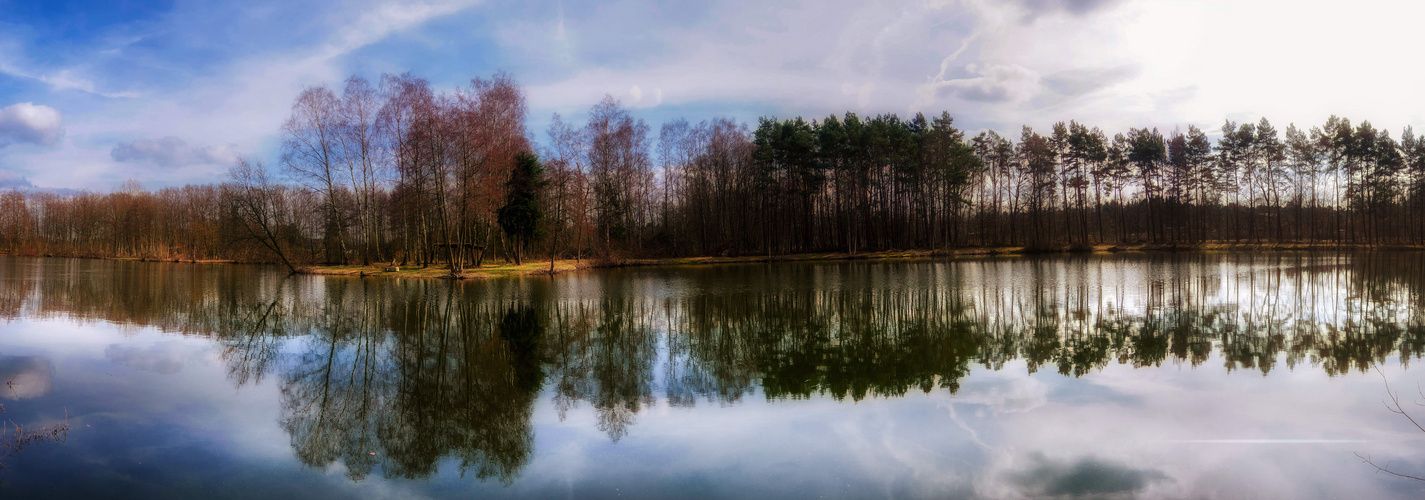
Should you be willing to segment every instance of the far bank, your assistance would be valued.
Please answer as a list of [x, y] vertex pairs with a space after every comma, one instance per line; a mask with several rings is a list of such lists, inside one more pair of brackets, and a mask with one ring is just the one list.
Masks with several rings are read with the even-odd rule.
[[404, 266], [389, 264], [357, 265], [315, 265], [298, 267], [299, 274], [331, 276], [439, 279], [479, 279], [518, 276], [547, 276], [589, 269], [664, 266], [698, 266], [728, 264], [821, 261], [926, 259], [937, 258], [970, 258], [1068, 254], [1094, 254], [1176, 252], [1201, 252], [1210, 253], [1233, 252], [1358, 252], [1381, 251], [1423, 251], [1425, 246], [1415, 245], [1378, 245], [1207, 243], [1195, 245], [1097, 245], [1090, 247], [1035, 247], [1023, 246], [934, 250], [911, 250], [852, 253], [837, 252], [764, 255], [646, 258], [605, 260], [595, 259], [565, 259], [536, 261], [528, 261], [522, 264], [506, 263], [487, 264], [477, 268], [468, 268], [453, 277], [449, 268], [444, 266]]
[[[900, 250], [856, 253], [834, 252], [763, 255], [606, 259], [558, 259], [552, 263], [548, 260], [530, 260], [520, 264], [506, 262], [488, 263], [479, 267], [469, 268], [454, 276], [446, 265], [410, 266], [394, 263], [375, 263], [368, 265], [297, 265], [296, 274], [332, 276], [428, 279], [480, 279], [519, 276], [550, 276], [589, 269], [664, 266], [701, 266], [725, 264], [865, 260], [943, 259], [1026, 256], [1064, 254], [1093, 254], [1183, 252], [1219, 253], [1226, 252], [1266, 253], [1283, 252], [1345, 252], [1400, 251], [1409, 252], [1425, 250], [1423, 245], [1359, 245], [1324, 243], [1315, 244], [1305, 243], [1280, 244], [1270, 243], [1206, 243], [1194, 245], [1173, 245], [1161, 244], [1034, 247], [1030, 246], [980, 247], [934, 250]], [[91, 255], [21, 255], [0, 253], [0, 256], [68, 258], [202, 264], [245, 264], [280, 265], [275, 262], [174, 258], [123, 257]]]

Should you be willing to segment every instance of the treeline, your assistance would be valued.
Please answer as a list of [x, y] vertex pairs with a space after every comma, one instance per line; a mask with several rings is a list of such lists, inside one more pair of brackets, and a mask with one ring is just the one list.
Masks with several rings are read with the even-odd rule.
[[536, 401], [547, 396], [559, 412], [588, 412], [612, 441], [628, 436], [648, 407], [730, 404], [750, 398], [780, 400], [818, 397], [857, 400], [938, 391], [957, 393], [977, 369], [1044, 371], [1077, 378], [1117, 364], [1144, 367], [1175, 365], [1205, 369], [1320, 371], [1329, 376], [1366, 372], [1383, 363], [1409, 364], [1425, 353], [1425, 263], [1411, 255], [1277, 254], [1149, 254], [1109, 260], [1087, 256], [1027, 260], [974, 260], [889, 267], [882, 263], [691, 269], [675, 279], [655, 272], [592, 275], [599, 286], [569, 288], [555, 280], [504, 280], [454, 285], [430, 280], [298, 280], [250, 266], [196, 266], [110, 261], [0, 259], [0, 320], [38, 317], [158, 328], [215, 340], [230, 381], [238, 386], [270, 380], [282, 389], [282, 424], [300, 461], [316, 468], [342, 461], [352, 479], [382, 469], [390, 477], [425, 477], [453, 456], [478, 477], [510, 480], [527, 462], [533, 440], [530, 420]]
[[377, 84], [353, 76], [337, 91], [320, 85], [301, 92], [284, 127], [280, 169], [241, 159], [226, 184], [144, 191], [134, 182], [113, 193], [65, 195], [14, 191], [0, 195], [0, 251], [17, 254], [350, 263], [396, 262], [421, 266], [479, 267], [489, 255], [518, 263], [527, 253], [550, 258], [775, 254], [1012, 246], [1052, 249], [1139, 244], [1192, 246], [1206, 243], [1425, 244], [1425, 141], [1407, 127], [1397, 141], [1385, 130], [1333, 116], [1320, 126], [1279, 130], [1268, 121], [1223, 124], [1215, 144], [1198, 126], [1167, 133], [1143, 127], [1112, 135], [1079, 122], [1058, 123], [1043, 134], [1025, 126], [1016, 140], [991, 130], [968, 135], [945, 113], [932, 117], [833, 115], [819, 120], [762, 118], [754, 129], [725, 118], [665, 123], [657, 132], [609, 96], [591, 108], [587, 123], [572, 124], [555, 115], [542, 148], [527, 130], [523, 89], [505, 73], [442, 94], [421, 77], [384, 75]]
[[[691, 391], [709, 399], [734, 398], [755, 388], [773, 397], [902, 395], [911, 390], [930, 390], [959, 380], [962, 365], [998, 369], [1020, 359], [1029, 371], [1046, 370], [1077, 377], [1117, 362], [1147, 367], [1176, 362], [1198, 367], [1211, 360], [1228, 370], [1319, 369], [1331, 377], [1393, 361], [1407, 364], [1425, 354], [1425, 262], [1407, 253], [1160, 254], [1115, 257], [1069, 256], [1032, 260], [984, 259], [904, 265], [869, 262], [689, 269], [678, 279], [659, 273], [590, 275], [597, 286], [570, 287], [546, 280], [497, 280], [456, 285], [430, 280], [294, 280], [262, 268], [99, 261], [0, 259], [0, 321], [25, 317], [110, 322], [236, 342], [249, 366], [229, 372], [243, 384], [273, 369], [276, 357], [299, 355], [271, 344], [306, 335], [337, 343], [376, 334], [416, 343], [430, 342], [435, 331], [495, 328], [503, 320], [462, 321], [461, 315], [517, 312], [508, 328], [541, 328], [539, 361], [567, 373], [620, 373], [656, 370], [686, 379], [662, 381], [670, 395]], [[645, 373], [627, 383], [645, 384], [656, 378]], [[590, 363], [612, 363], [623, 367], [591, 370]], [[590, 390], [584, 383], [569, 383], [565, 390]], [[637, 291], [657, 289], [656, 298]]]

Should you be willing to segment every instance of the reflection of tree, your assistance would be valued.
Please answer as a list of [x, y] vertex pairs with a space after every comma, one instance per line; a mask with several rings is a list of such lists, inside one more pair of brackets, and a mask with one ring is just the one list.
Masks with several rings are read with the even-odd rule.
[[380, 466], [385, 476], [413, 478], [431, 475], [442, 458], [460, 458], [462, 473], [510, 482], [528, 460], [532, 448], [531, 407], [544, 383], [544, 316], [537, 303], [472, 300], [459, 286], [440, 282], [396, 284], [380, 281], [314, 280], [319, 289], [303, 289], [294, 281], [283, 282], [267, 301], [225, 304], [218, 329], [232, 380], [239, 385], [258, 382], [265, 371], [275, 371], [280, 377], [283, 413], [280, 423], [289, 434], [295, 454], [305, 464], [321, 467], [340, 462], [350, 478], [360, 480]]
[[221, 355], [227, 366], [228, 378], [238, 385], [261, 382], [264, 375], [272, 369], [279, 356], [281, 347], [290, 333], [301, 330], [297, 322], [313, 316], [292, 309], [303, 304], [292, 300], [292, 282], [285, 280], [275, 286], [269, 296], [255, 302], [230, 296], [217, 307], [217, 315], [223, 319], [215, 324], [215, 334], [223, 341]]
[[358, 479], [370, 473], [378, 462], [376, 452], [382, 447], [375, 439], [379, 423], [393, 395], [391, 363], [396, 362], [391, 352], [389, 334], [378, 327], [376, 296], [355, 290], [341, 282], [331, 282], [327, 289], [328, 294], [310, 335], [302, 339], [302, 350], [283, 371], [281, 387], [283, 410], [282, 426], [288, 433], [297, 456], [306, 464], [323, 465], [339, 461], [345, 465], [348, 476]]
[[381, 294], [363, 293], [347, 298], [346, 284], [340, 282], [326, 297], [327, 307], [293, 366], [286, 369], [283, 386], [284, 422], [300, 459], [313, 466], [341, 462], [355, 480], [366, 475], [379, 463], [389, 477], [424, 477], [434, 472], [438, 461], [447, 456], [460, 458], [462, 471], [472, 471], [476, 477], [511, 481], [528, 459], [533, 440], [528, 417], [543, 378], [540, 356], [541, 315], [534, 309], [458, 300], [452, 286], [440, 291], [436, 285], [386, 297], [394, 314], [381, 315]]
[[681, 374], [693, 379], [692, 383], [674, 379], [668, 384], [689, 390], [703, 389], [708, 399], [723, 402], [733, 401], [759, 381], [768, 398], [804, 397], [819, 393], [860, 400], [870, 393], [900, 395], [915, 387], [927, 391], [937, 387], [955, 388], [986, 340], [973, 332], [973, 326], [964, 316], [954, 295], [936, 289], [907, 294], [811, 291], [763, 295], [709, 296], [692, 299], [671, 329], [678, 339], [671, 345], [674, 356], [686, 358]]
[[[1377, 371], [1381, 376], [1388, 399], [1383, 402], [1389, 411], [1401, 416], [1420, 432], [1425, 432], [1425, 426], [1422, 426], [1422, 421], [1413, 416], [1410, 409], [1402, 404], [1400, 394], [1390, 388], [1388, 378], [1377, 367]], [[1418, 481], [1425, 481], [1425, 477], [1407, 474], [1392, 469], [1390, 462], [1378, 463], [1368, 455], [1364, 456], [1357, 452], [1356, 457], [1379, 472], [1388, 474], [1398, 477]], [[1414, 406], [1425, 406], [1421, 401], [1414, 401]], [[1421, 398], [1425, 398], [1425, 391], [1421, 391], [1417, 388]]]
[[563, 343], [555, 355], [556, 403], [562, 413], [577, 406], [579, 401], [589, 401], [594, 408], [599, 428], [615, 442], [623, 437], [641, 409], [653, 403], [654, 373], [653, 368], [657, 347], [657, 340], [648, 324], [653, 316], [652, 311], [639, 308], [636, 302], [624, 300], [605, 300], [595, 304], [578, 304], [571, 307], [560, 307], [556, 315], [557, 339]]
[[530, 458], [533, 439], [530, 414], [546, 385], [559, 416], [587, 404], [601, 429], [615, 442], [629, 434], [639, 414], [661, 396], [671, 405], [733, 404], [758, 391], [770, 399], [896, 397], [912, 391], [955, 390], [975, 366], [998, 370], [1019, 359], [1029, 368], [1079, 377], [1115, 363], [1142, 368], [1180, 362], [1198, 368], [1215, 357], [1227, 370], [1319, 369], [1331, 375], [1368, 369], [1395, 355], [1407, 363], [1425, 349], [1425, 260], [1401, 255], [1168, 255], [1164, 254], [908, 264], [776, 265], [584, 276], [598, 286], [586, 296], [560, 288], [566, 282], [537, 280], [463, 283], [294, 277], [247, 267], [203, 267], [93, 261], [46, 261], [31, 268], [0, 260], [0, 315], [27, 315], [110, 321], [216, 338], [234, 384], [259, 383], [270, 374], [281, 387], [284, 427], [300, 460], [315, 467], [341, 463], [355, 479], [377, 471], [396, 478], [431, 475], [441, 459], [459, 458], [466, 473], [510, 482]]
[[35, 276], [38, 266], [32, 265], [26, 265], [34, 262], [25, 262], [19, 259], [0, 257], [0, 318], [6, 319], [15, 318], [19, 316], [26, 301], [31, 298], [38, 281]]

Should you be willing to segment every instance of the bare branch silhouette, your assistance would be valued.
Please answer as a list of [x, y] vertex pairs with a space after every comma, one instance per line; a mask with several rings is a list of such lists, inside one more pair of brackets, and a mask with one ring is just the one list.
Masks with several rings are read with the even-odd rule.
[[[1383, 402], [1384, 406], [1393, 413], [1403, 416], [1421, 432], [1425, 432], [1425, 428], [1420, 425], [1403, 407], [1398, 394], [1391, 389], [1388, 378], [1377, 366], [1375, 370], [1381, 377], [1385, 386], [1388, 400]], [[1420, 481], [1425, 481], [1425, 477], [1404, 474], [1390, 469], [1390, 464], [1380, 465], [1376, 463], [1368, 456], [1363, 456], [1359, 453], [1355, 453], [1358, 458], [1378, 471], [1399, 477]], [[1418, 384], [1416, 390], [1420, 393]], [[1425, 394], [1422, 394], [1422, 399], [1425, 399]], [[1417, 400], [1416, 405], [1422, 404]]]

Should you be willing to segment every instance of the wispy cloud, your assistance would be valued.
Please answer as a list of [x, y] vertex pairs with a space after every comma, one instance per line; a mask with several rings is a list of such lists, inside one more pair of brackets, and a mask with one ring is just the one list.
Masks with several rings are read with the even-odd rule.
[[59, 68], [49, 69], [40, 67], [41, 65], [23, 61], [22, 55], [35, 49], [28, 49], [20, 42], [0, 35], [0, 75], [39, 82], [57, 91], [73, 90], [109, 98], [130, 98], [139, 96], [136, 92], [124, 91], [112, 91], [99, 88], [91, 78], [80, 75], [77, 68]]
[[[344, 5], [339, 10], [324, 4], [311, 5], [312, 15], [302, 19], [273, 18], [261, 12], [267, 7], [256, 3], [225, 26], [200, 18], [201, 12], [165, 14], [145, 22], [144, 33], [107, 37], [102, 45], [116, 48], [94, 57], [107, 62], [81, 72], [82, 60], [63, 68], [40, 70], [38, 65], [0, 56], [0, 73], [47, 85], [51, 93], [31, 94], [44, 110], [66, 109], [63, 128], [40, 128], [41, 123], [27, 117], [23, 131], [9, 131], [0, 119], [0, 146], [9, 135], [50, 145], [49, 149], [8, 152], [0, 158], [0, 167], [13, 177], [42, 186], [110, 189], [129, 178], [138, 178], [150, 187], [221, 180], [225, 163], [238, 153], [273, 155], [279, 127], [289, 110], [291, 100], [304, 86], [339, 83], [355, 62], [352, 54], [435, 20], [478, 6], [478, 1], [456, 0], [418, 3], [389, 2]], [[229, 31], [215, 34], [217, 38], [237, 40], [220, 64], [192, 73], [187, 51], [166, 62], [147, 45], [149, 39], [201, 39], [195, 29], [211, 29], [215, 25]], [[130, 72], [112, 60], [123, 60], [147, 49], [134, 63], [157, 68], [180, 78], [147, 79], [144, 92], [113, 92], [106, 89], [126, 87]], [[316, 30], [319, 36], [292, 37], [306, 42], [274, 47], [256, 44], [244, 53], [242, 40], [259, 36], [265, 30], [282, 30], [285, 22], [309, 31]], [[46, 48], [32, 44], [10, 53], [30, 55], [28, 61], [41, 59]], [[19, 43], [13, 37], [5, 41], [8, 47]], [[100, 103], [94, 99], [124, 98]], [[169, 52], [192, 50], [182, 46]], [[251, 36], [232, 33], [248, 30]]]
[[[63, 136], [46, 135], [47, 146], [5, 148], [0, 167], [40, 185], [106, 189], [135, 174], [154, 186], [219, 180], [220, 169], [151, 168], [186, 157], [140, 141], [180, 138], [192, 149], [215, 145], [258, 156], [273, 156], [291, 100], [305, 85], [338, 84], [348, 73], [415, 72], [446, 89], [504, 69], [526, 85], [534, 131], [555, 111], [575, 121], [605, 94], [612, 94], [651, 122], [729, 116], [750, 123], [760, 116], [951, 112], [963, 128], [1011, 130], [1073, 119], [1114, 131], [1136, 126], [1215, 128], [1224, 116], [1269, 116], [1274, 122], [1308, 124], [1337, 113], [1394, 129], [1425, 120], [1412, 90], [1425, 82], [1425, 73], [1409, 65], [1410, 20], [1425, 14], [1425, 5], [1370, 0], [1352, 9], [1287, 9], [1248, 1], [1152, 2], [1141, 0], [730, 1], [669, 4], [652, 0], [485, 2], [462, 0], [409, 3], [370, 0], [336, 4], [305, 0], [257, 1], [150, 6], [139, 15], [73, 31], [68, 20], [0, 30], [0, 105], [27, 102], [63, 111]], [[1321, 61], [1332, 61], [1336, 71], [1320, 72]], [[1225, 36], [1200, 36], [1205, 26]], [[15, 22], [0, 5], [0, 19]]]

